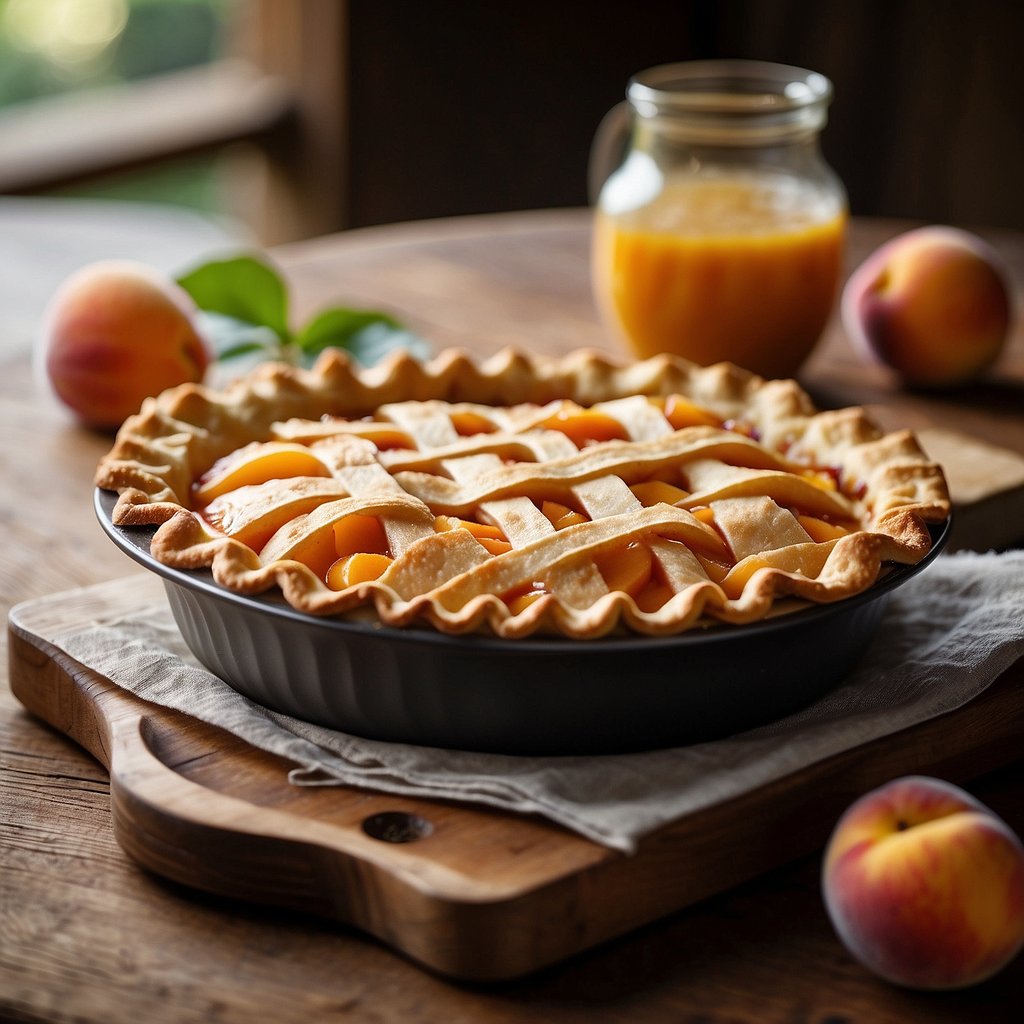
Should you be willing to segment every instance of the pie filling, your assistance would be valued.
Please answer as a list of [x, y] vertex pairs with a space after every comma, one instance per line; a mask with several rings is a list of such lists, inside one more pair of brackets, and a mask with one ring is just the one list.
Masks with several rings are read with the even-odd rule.
[[481, 370], [455, 352], [426, 367], [397, 357], [375, 382], [332, 353], [311, 372], [268, 367], [223, 394], [188, 385], [160, 396], [125, 424], [97, 476], [98, 485], [120, 491], [115, 523], [161, 523], [151, 547], [158, 560], [183, 567], [211, 566], [217, 581], [235, 591], [258, 592], [277, 585], [295, 607], [318, 614], [340, 614], [369, 606], [389, 625], [429, 622], [448, 633], [487, 629], [510, 638], [540, 631], [592, 638], [617, 629], [664, 635], [713, 621], [747, 622], [766, 616], [782, 597], [829, 602], [869, 588], [887, 562], [916, 563], [930, 548], [927, 524], [948, 517], [949, 503], [941, 471], [926, 459], [909, 433], [883, 435], [858, 409], [818, 414], [793, 381], [766, 382], [728, 366], [701, 369], [663, 358], [627, 369], [586, 353], [559, 364], [506, 353]]

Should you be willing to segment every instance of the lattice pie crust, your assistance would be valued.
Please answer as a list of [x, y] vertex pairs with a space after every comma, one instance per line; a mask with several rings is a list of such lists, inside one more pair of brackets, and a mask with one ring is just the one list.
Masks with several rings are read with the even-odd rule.
[[625, 366], [586, 350], [558, 360], [507, 351], [482, 364], [449, 350], [425, 366], [402, 354], [371, 370], [359, 370], [338, 353], [326, 353], [311, 372], [271, 363], [221, 392], [190, 384], [162, 393], [126, 422], [97, 470], [96, 485], [119, 493], [113, 520], [118, 526], [158, 525], [150, 550], [160, 562], [183, 569], [209, 567], [220, 586], [248, 595], [278, 588], [293, 607], [317, 615], [375, 613], [387, 626], [431, 625], [449, 634], [486, 630], [507, 638], [544, 632], [589, 639], [617, 630], [668, 636], [708, 622], [746, 623], [767, 616], [791, 598], [828, 603], [866, 590], [890, 563], [916, 564], [931, 548], [928, 524], [946, 520], [951, 508], [944, 478], [908, 431], [885, 434], [858, 408], [818, 413], [794, 380], [766, 381], [726, 364], [702, 368], [665, 356]]

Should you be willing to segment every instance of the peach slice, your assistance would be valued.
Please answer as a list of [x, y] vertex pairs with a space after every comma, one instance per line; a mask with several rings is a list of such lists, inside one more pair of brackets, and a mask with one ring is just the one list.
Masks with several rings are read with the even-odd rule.
[[554, 430], [567, 435], [580, 449], [592, 443], [604, 442], [617, 439], [626, 440], [626, 434], [620, 422], [612, 417], [594, 410], [569, 408], [560, 410], [547, 419], [537, 424], [537, 428]]
[[334, 562], [327, 571], [326, 584], [334, 590], [342, 590], [361, 583], [374, 581], [382, 575], [392, 563], [392, 559], [384, 554], [360, 552], [345, 556]]
[[570, 526], [578, 525], [589, 521], [587, 517], [565, 505], [551, 500], [544, 500], [541, 507], [542, 514], [550, 521], [556, 530], [560, 530]]
[[692, 509], [693, 516], [706, 525], [713, 527], [715, 519], [713, 510], [707, 506]]
[[635, 597], [651, 580], [653, 568], [653, 556], [648, 546], [639, 540], [632, 540], [622, 546], [597, 556], [593, 559], [611, 592], [621, 591]]
[[261, 484], [270, 480], [297, 477], [324, 477], [329, 475], [326, 466], [304, 446], [285, 442], [253, 442], [217, 462], [197, 479], [193, 494], [195, 507], [202, 507], [224, 494], [243, 486]]
[[[734, 563], [733, 554], [728, 544], [719, 531], [715, 519], [714, 510], [708, 506], [699, 506], [689, 511], [694, 517], [707, 528], [698, 539], [692, 539], [687, 545], [703, 564], [706, 559], [718, 566], [727, 566], [726, 572]], [[717, 578], [709, 570], [709, 576], [717, 582]]]
[[730, 571], [733, 567], [730, 562], [711, 557], [700, 552], [694, 551], [693, 553], [701, 565], [710, 580], [715, 583], [720, 584], [725, 580]]
[[676, 486], [660, 480], [651, 480], [632, 485], [631, 490], [638, 500], [646, 507], [659, 503], [674, 505], [688, 497], [689, 492]]
[[658, 610], [672, 598], [674, 591], [665, 583], [653, 577], [635, 596], [636, 604], [641, 611], [650, 613]]
[[243, 543], [258, 552], [278, 530], [291, 520], [309, 513], [321, 504], [344, 497], [346, 493], [343, 487], [335, 481], [325, 478], [299, 478], [284, 486], [277, 479], [260, 485], [246, 486], [226, 493], [199, 510], [201, 517], [215, 529]]
[[[306, 566], [318, 577], [323, 580], [332, 564], [338, 559], [333, 530], [325, 528], [309, 532], [292, 544], [287, 553], [287, 560], [296, 561]], [[295, 520], [285, 526], [285, 530], [301, 520]], [[261, 551], [261, 558], [266, 559]]]
[[435, 518], [435, 528], [439, 533], [454, 529], [465, 529], [478, 539], [482, 538], [500, 540], [506, 540], [502, 531], [497, 527], [492, 525], [464, 519], [454, 516], [440, 515]]
[[451, 422], [457, 433], [461, 436], [470, 436], [483, 433], [494, 433], [497, 429], [495, 424], [480, 414], [465, 410], [458, 410], [451, 414]]
[[463, 529], [472, 534], [479, 544], [492, 555], [500, 555], [512, 550], [512, 546], [500, 529], [495, 526], [452, 516], [441, 515], [435, 518], [435, 531], [444, 532], [455, 529]]
[[337, 521], [334, 525], [334, 537], [336, 552], [340, 558], [359, 553], [386, 555], [389, 553], [389, 544], [385, 530], [377, 517], [357, 514], [351, 514]]
[[849, 531], [840, 526], [812, 516], [798, 514], [796, 518], [801, 527], [805, 530], [813, 542], [820, 543], [830, 541], [846, 535]]
[[817, 469], [804, 470], [800, 475], [822, 490], [836, 492], [839, 488], [836, 474], [827, 470]]
[[[292, 545], [286, 556], [305, 565], [324, 581], [333, 568], [336, 582], [341, 580], [346, 570], [342, 567], [334, 568], [340, 562], [354, 555], [364, 554], [389, 556], [388, 538], [378, 518], [369, 515], [351, 514], [339, 519], [328, 527], [315, 530]], [[383, 564], [381, 573], [388, 567]]]
[[721, 418], [680, 395], [670, 395], [665, 399], [664, 412], [666, 418], [675, 430], [691, 426], [702, 425], [720, 427], [722, 422]]
[[357, 435], [371, 441], [381, 451], [401, 450], [414, 449], [415, 445], [409, 435], [397, 429], [378, 428], [375, 424], [373, 429], [367, 429], [356, 432]]
[[504, 554], [512, 550], [512, 544], [505, 540], [487, 537], [478, 537], [477, 539], [479, 544], [492, 555], [499, 555]]
[[548, 593], [541, 584], [534, 584], [532, 588], [513, 595], [506, 595], [505, 602], [513, 615], [518, 615]]

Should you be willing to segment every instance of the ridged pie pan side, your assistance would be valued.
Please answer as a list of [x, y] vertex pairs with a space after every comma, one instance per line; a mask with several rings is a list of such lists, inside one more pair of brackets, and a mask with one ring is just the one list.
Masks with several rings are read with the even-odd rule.
[[541, 637], [515, 641], [486, 636], [448, 636], [426, 628], [395, 629], [370, 623], [315, 617], [296, 611], [275, 594], [244, 596], [216, 585], [209, 570], [184, 571], [161, 565], [149, 552], [153, 527], [117, 528], [111, 519], [116, 494], [98, 489], [94, 500], [101, 526], [119, 548], [163, 579], [173, 616], [189, 648], [208, 669], [255, 702], [298, 718], [368, 738], [446, 748], [515, 754], [594, 754], [654, 749], [712, 740], [784, 717], [835, 688], [853, 668], [876, 630], [893, 590], [924, 569], [948, 540], [949, 521], [933, 531], [933, 546], [927, 557], [915, 566], [899, 567], [865, 593], [832, 604], [814, 606], [745, 626], [712, 627], [663, 638], [632, 636], [583, 641]]

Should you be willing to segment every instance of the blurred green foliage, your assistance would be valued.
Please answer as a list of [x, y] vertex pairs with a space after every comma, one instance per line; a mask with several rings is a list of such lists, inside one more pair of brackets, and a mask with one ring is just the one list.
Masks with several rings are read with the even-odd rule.
[[[221, 55], [228, 6], [237, 0], [0, 0], [0, 107], [23, 104], [53, 96], [129, 82], [209, 62]], [[215, 213], [220, 205], [215, 157], [201, 157], [72, 189], [61, 189], [55, 194], [153, 202], [168, 202]]]
[[[120, 83], [208, 62], [220, 53], [227, 0], [0, 0], [0, 107], [84, 88]], [[105, 46], [84, 47], [75, 60], [67, 59], [77, 26], [89, 30], [90, 26], [113, 18], [118, 30]], [[77, 21], [68, 16], [77, 12]]]
[[207, 155], [170, 162], [162, 166], [120, 175], [112, 178], [52, 190], [49, 194], [58, 197], [73, 197], [149, 203], [167, 203], [212, 214], [225, 214], [223, 188], [217, 155]]
[[114, 57], [114, 71], [127, 80], [170, 71], [207, 62], [217, 57], [221, 49], [222, 15], [223, 3], [215, 0], [132, 0], [129, 16]]

